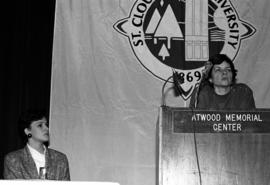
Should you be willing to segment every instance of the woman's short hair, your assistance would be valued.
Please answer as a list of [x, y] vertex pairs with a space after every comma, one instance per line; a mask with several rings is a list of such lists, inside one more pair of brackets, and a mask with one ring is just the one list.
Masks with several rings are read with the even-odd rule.
[[237, 69], [235, 69], [235, 67], [232, 61], [227, 55], [223, 54], [217, 54], [210, 57], [209, 62], [213, 63], [212, 64], [212, 67], [211, 67], [209, 72], [208, 79], [212, 77], [211, 76], [213, 68], [214, 65], [218, 65], [225, 61], [226, 62], [229, 64], [232, 71], [232, 82], [233, 84], [236, 83]]
[[20, 116], [18, 124], [18, 128], [19, 134], [23, 142], [26, 143], [28, 140], [27, 136], [24, 131], [26, 127], [27, 128], [30, 128], [30, 126], [33, 121], [37, 121], [42, 119], [44, 118], [48, 119], [47, 118], [45, 111], [41, 110], [29, 110], [25, 112]]

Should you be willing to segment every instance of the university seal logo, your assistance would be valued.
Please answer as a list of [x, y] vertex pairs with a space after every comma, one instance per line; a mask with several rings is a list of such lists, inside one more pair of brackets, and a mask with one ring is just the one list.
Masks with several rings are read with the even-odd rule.
[[252, 25], [240, 19], [235, 9], [229, 0], [139, 0], [134, 3], [129, 16], [118, 21], [114, 25], [115, 30], [127, 37], [135, 55], [140, 63], [150, 72], [156, 77], [162, 80], [166, 80], [172, 75], [172, 71], [176, 71], [183, 77], [184, 81], [182, 85], [184, 92], [181, 96], [185, 101], [189, 98], [197, 84], [200, 82], [202, 70], [206, 61], [213, 55], [219, 53], [225, 54], [233, 60], [237, 55], [241, 45], [242, 40], [252, 36], [256, 30]]

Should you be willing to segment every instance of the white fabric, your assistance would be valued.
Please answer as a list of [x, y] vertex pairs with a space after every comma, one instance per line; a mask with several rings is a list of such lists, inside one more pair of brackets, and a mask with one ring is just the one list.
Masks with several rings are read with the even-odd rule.
[[[159, 108], [161, 104], [161, 91], [164, 81], [157, 78], [143, 67], [134, 54], [127, 37], [114, 30], [113, 25], [119, 20], [128, 16], [136, 0], [56, 0], [56, 8], [52, 67], [50, 125], [51, 147], [66, 153], [69, 161], [72, 180], [105, 181], [111, 181], [126, 185], [156, 185], [157, 160], [156, 151], [156, 126]], [[248, 84], [254, 90], [254, 96], [257, 107], [268, 108], [270, 104], [270, 61], [270, 54], [269, 50], [270, 44], [270, 10], [270, 0], [231, 0], [241, 18], [254, 26], [257, 31], [253, 36], [242, 41], [235, 63], [238, 73], [238, 81]], [[172, 91], [168, 91], [166, 100], [168, 105], [183, 107], [189, 104], [182, 99], [174, 97]]]
[[27, 145], [27, 146], [29, 150], [36, 165], [36, 167], [39, 175], [40, 169], [41, 167], [45, 167], [45, 153], [46, 149], [44, 146], [44, 150], [45, 149], [43, 154], [39, 152], [28, 144]]

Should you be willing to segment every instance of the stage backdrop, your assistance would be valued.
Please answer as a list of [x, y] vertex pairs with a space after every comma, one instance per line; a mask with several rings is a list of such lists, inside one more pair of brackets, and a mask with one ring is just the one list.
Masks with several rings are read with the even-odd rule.
[[190, 95], [201, 78], [201, 70], [205, 61], [212, 55], [216, 53], [225, 53], [233, 60], [239, 72], [237, 77], [239, 82], [247, 83], [253, 90], [257, 107], [264, 108], [269, 108], [270, 104], [270, 51], [270, 29], [269, 25], [270, 15], [270, 0], [208, 0], [193, 0], [187, 1], [175, 0], [56, 0], [56, 7], [52, 68], [50, 120], [51, 147], [66, 153], [69, 159], [72, 180], [103, 181], [114, 181], [124, 185], [154, 185], [156, 181], [156, 127], [161, 99], [162, 86], [174, 69], [185, 78], [182, 86], [184, 93], [176, 98], [174, 92], [171, 88], [172, 84], [168, 83], [165, 88], [167, 105], [182, 107], [188, 106]]

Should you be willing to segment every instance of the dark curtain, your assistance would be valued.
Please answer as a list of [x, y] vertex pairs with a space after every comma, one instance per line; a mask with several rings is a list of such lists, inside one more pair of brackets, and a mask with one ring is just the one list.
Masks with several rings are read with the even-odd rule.
[[49, 113], [50, 97], [51, 64], [52, 56], [53, 32], [55, 4], [55, 0], [47, 0], [43, 1], [33, 0], [24, 0], [22, 1], [5, 1], [5, 6], [2, 6], [2, 20], [1, 25], [2, 34], [1, 44], [2, 44], [0, 72], [0, 115], [1, 129], [0, 133], [1, 141], [0, 164], [0, 178], [3, 179], [3, 159], [5, 154], [9, 152], [24, 147], [18, 135], [17, 128], [18, 119], [21, 113], [29, 109], [42, 109]]

